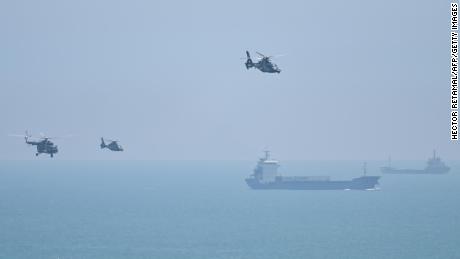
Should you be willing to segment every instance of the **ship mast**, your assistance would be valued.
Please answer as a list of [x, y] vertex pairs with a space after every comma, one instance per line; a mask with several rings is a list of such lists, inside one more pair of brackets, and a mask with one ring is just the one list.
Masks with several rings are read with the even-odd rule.
[[270, 151], [268, 150], [264, 150], [265, 156], [265, 160], [269, 160], [270, 158]]
[[364, 162], [363, 167], [363, 173], [365, 177], [367, 173], [367, 164], [368, 163]]

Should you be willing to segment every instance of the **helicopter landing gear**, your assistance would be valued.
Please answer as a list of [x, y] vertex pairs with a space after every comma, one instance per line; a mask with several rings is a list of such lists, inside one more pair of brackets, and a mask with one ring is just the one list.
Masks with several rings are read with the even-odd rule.
[[53, 158], [53, 154], [51, 152], [50, 157]]

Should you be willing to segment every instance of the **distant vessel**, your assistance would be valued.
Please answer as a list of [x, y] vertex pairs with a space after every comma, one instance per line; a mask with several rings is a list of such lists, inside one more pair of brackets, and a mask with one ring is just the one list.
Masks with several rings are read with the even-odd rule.
[[[259, 160], [253, 174], [248, 178], [246, 179], [246, 183], [253, 189], [280, 189], [303, 190], [360, 190], [375, 189], [375, 186], [378, 184], [379, 176], [367, 176], [365, 175], [351, 180], [335, 181], [330, 180], [328, 176], [304, 176], [306, 177], [299, 176], [287, 177], [278, 175], [277, 170], [279, 166], [279, 162], [271, 159], [269, 151], [265, 151], [265, 157], [259, 159]], [[364, 174], [366, 174], [366, 170], [364, 168]]]
[[433, 151], [433, 157], [428, 159], [425, 169], [397, 169], [391, 166], [391, 159], [390, 157], [388, 166], [382, 167], [381, 169], [382, 173], [391, 174], [442, 174], [447, 173], [450, 169], [440, 158], [436, 156], [436, 151]]

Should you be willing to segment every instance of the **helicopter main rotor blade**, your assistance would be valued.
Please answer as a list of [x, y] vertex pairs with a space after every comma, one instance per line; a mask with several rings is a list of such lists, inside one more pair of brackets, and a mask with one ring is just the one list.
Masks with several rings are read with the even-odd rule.
[[286, 54], [277, 54], [279, 55], [274, 55], [268, 57], [270, 58], [277, 58], [286, 56]]
[[[254, 60], [259, 61], [263, 59], [262, 57], [255, 57], [250, 59]], [[242, 58], [244, 57], [240, 58], [240, 60], [247, 60], [247, 58]]]
[[72, 134], [70, 134], [62, 136], [46, 136], [45, 134], [41, 133], [40, 136], [41, 134], [40, 138], [43, 139], [64, 139], [74, 137], [74, 135]]
[[63, 139], [67, 138], [71, 138], [75, 136], [76, 135], [70, 134], [68, 134], [63, 136], [57, 137], [53, 137], [56, 138]]
[[14, 134], [8, 134], [9, 137], [30, 137], [28, 135]]
[[261, 54], [261, 53], [256, 51], [257, 54], [262, 57], [267, 57], [265, 55]]
[[8, 136], [13, 137], [31, 137], [33, 136], [29, 134], [27, 130], [26, 129], [25, 134], [8, 134]]

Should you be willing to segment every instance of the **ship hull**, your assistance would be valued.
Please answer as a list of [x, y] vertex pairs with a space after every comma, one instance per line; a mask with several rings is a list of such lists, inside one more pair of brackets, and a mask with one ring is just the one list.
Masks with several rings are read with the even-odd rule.
[[448, 168], [444, 168], [436, 170], [429, 170], [423, 169], [419, 170], [415, 169], [402, 169], [386, 168], [382, 168], [381, 171], [386, 174], [446, 174], [449, 170]]
[[274, 189], [299, 190], [360, 190], [375, 189], [377, 184], [380, 177], [376, 176], [362, 176], [364, 177], [355, 178], [349, 181], [287, 181], [279, 180], [272, 182], [267, 183], [263, 183], [254, 178], [250, 178], [246, 179], [246, 183], [253, 189], [261, 190]]

